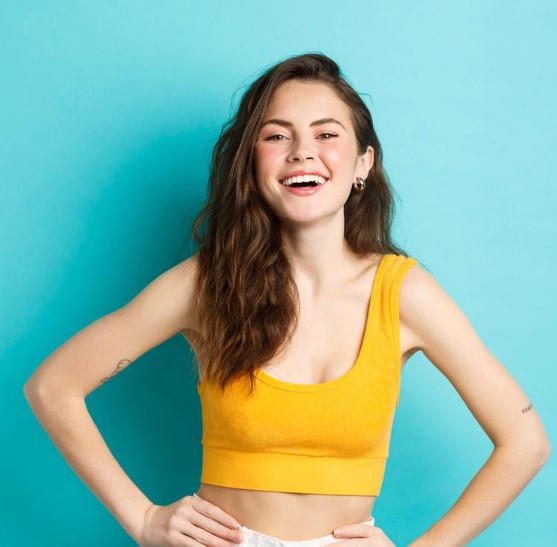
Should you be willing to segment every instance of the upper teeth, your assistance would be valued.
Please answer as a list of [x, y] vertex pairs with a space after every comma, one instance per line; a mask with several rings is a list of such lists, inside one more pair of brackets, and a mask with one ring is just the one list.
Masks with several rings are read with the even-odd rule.
[[304, 175], [302, 176], [296, 176], [287, 178], [282, 181], [282, 184], [286, 185], [290, 185], [293, 183], [308, 182], [313, 181], [320, 185], [326, 183], [327, 179], [323, 177], [315, 175]]

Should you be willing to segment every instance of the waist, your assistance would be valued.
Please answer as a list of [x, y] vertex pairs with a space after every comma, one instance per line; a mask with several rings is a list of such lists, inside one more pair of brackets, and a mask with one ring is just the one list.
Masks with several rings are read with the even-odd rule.
[[217, 506], [237, 520], [241, 525], [265, 534], [285, 540], [298, 540], [302, 538], [313, 538], [332, 533], [333, 528], [369, 520], [372, 514], [375, 497], [365, 496], [327, 495], [260, 491], [222, 487], [202, 482], [197, 492], [198, 496]]
[[377, 496], [380, 491], [386, 467], [386, 457], [356, 458], [344, 458], [268, 452], [246, 452], [204, 444], [201, 482], [226, 487], [253, 490], [313, 494], [371, 496]]

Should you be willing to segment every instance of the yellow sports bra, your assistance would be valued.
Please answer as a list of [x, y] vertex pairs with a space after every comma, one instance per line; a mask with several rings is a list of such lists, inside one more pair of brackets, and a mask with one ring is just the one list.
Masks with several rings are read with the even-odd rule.
[[335, 380], [316, 384], [300, 384], [281, 381], [257, 368], [255, 390], [248, 396], [249, 377], [234, 378], [223, 393], [219, 386], [199, 381], [197, 387], [201, 402], [203, 433], [202, 440], [203, 450], [201, 482], [228, 487], [257, 490], [304, 493], [378, 496], [381, 489], [388, 455], [392, 424], [400, 393], [399, 292], [404, 275], [417, 260], [400, 255], [388, 254], [382, 257], [373, 280], [364, 335], [357, 359], [349, 371]]

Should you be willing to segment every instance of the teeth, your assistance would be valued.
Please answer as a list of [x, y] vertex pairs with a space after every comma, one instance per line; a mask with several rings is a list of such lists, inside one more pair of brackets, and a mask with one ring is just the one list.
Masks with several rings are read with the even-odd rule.
[[324, 184], [327, 180], [326, 178], [315, 175], [305, 175], [301, 176], [296, 176], [287, 178], [282, 181], [282, 184], [289, 186], [294, 183], [309, 182], [315, 182], [319, 185]]

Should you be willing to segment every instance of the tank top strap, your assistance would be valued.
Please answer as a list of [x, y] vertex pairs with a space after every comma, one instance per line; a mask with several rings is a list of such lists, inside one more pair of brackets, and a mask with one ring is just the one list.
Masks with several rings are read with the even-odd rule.
[[399, 303], [400, 289], [406, 273], [413, 265], [418, 263], [416, 259], [402, 255], [389, 254], [384, 257], [385, 262], [378, 271], [379, 276], [378, 283], [378, 300], [376, 304], [378, 308], [375, 312], [377, 320], [376, 328], [381, 334], [383, 339], [388, 345], [394, 366], [393, 374], [397, 387], [397, 399], [396, 403], [398, 407], [400, 392], [401, 372], [400, 349], [400, 326]]

